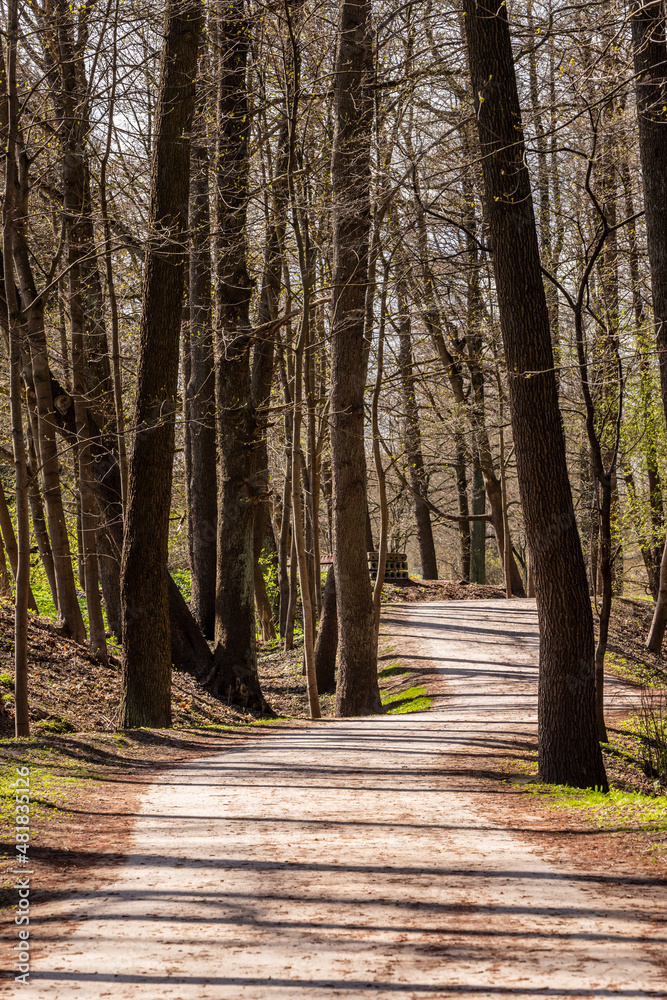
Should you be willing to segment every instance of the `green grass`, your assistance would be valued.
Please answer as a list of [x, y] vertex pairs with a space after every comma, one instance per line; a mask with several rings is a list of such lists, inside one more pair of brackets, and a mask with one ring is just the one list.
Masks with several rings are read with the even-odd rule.
[[397, 663], [386, 666], [378, 671], [378, 677], [381, 679], [397, 676], [407, 676], [409, 672], [403, 665]]
[[639, 686], [643, 685], [651, 687], [664, 687], [666, 678], [665, 672], [656, 666], [648, 666], [641, 662], [630, 663], [626, 658], [615, 653], [607, 652], [605, 659], [605, 666], [617, 676]]
[[395, 691], [382, 693], [382, 703], [387, 709], [387, 714], [406, 714], [428, 710], [431, 706], [431, 700], [427, 695], [426, 688], [421, 686], [413, 686], [404, 691], [397, 692]]
[[574, 810], [590, 821], [600, 830], [640, 830], [646, 832], [667, 832], [667, 796], [655, 796], [612, 789], [607, 794], [600, 791], [576, 789], [566, 786], [536, 783], [527, 785], [516, 785], [530, 794], [539, 796], [549, 808]]
[[[80, 778], [58, 775], [51, 773], [47, 770], [24, 761], [30, 768], [30, 814], [31, 818], [42, 809], [47, 809], [51, 810], [59, 808], [53, 800], [69, 787], [82, 784]], [[15, 810], [16, 780], [17, 775], [16, 770], [18, 765], [13, 764], [0, 766], [0, 825], [4, 827], [13, 825]], [[25, 791], [24, 787], [18, 791]]]
[[191, 597], [191, 571], [188, 569], [176, 569], [171, 571], [171, 575], [185, 600], [189, 601]]
[[[31, 588], [39, 610], [39, 614], [55, 621], [58, 617], [44, 569], [40, 560], [32, 562], [31, 569]], [[78, 588], [78, 582], [75, 569], [75, 582], [77, 582], [77, 598], [82, 615], [87, 634], [89, 634], [89, 622], [87, 604], [85, 596]], [[107, 645], [112, 652], [116, 652], [120, 649], [115, 637], [111, 636], [107, 638]], [[105, 628], [108, 633], [108, 624], [103, 604], [102, 609]]]

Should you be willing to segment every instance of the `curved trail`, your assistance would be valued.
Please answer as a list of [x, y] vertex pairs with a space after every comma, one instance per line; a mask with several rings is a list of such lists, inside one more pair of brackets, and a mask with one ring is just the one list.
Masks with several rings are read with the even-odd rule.
[[[289, 726], [167, 773], [144, 797], [129, 857], [110, 886], [37, 911], [32, 936], [46, 943], [50, 921], [73, 920], [71, 938], [40, 945], [28, 994], [32, 999], [77, 997], [272, 1000], [335, 998], [508, 997], [667, 997], [666, 975], [656, 962], [665, 955], [665, 885], [639, 879], [611, 896], [604, 881], [554, 865], [484, 809], [478, 787], [454, 761], [490, 744], [501, 745], [509, 731], [530, 732], [535, 717], [537, 628], [533, 601], [479, 601], [389, 607], [384, 626], [398, 653], [423, 658], [423, 666], [444, 676], [447, 692], [427, 714]], [[608, 697], [618, 707], [627, 696], [622, 684], [611, 684]]]

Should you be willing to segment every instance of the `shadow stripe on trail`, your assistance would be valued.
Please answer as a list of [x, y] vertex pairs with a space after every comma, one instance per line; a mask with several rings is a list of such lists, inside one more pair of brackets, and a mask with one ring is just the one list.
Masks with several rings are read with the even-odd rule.
[[[226, 871], [246, 870], [264, 872], [350, 873], [372, 875], [384, 874], [393, 876], [458, 878], [462, 877], [471, 878], [514, 880], [537, 880], [545, 882], [578, 882], [615, 885], [624, 884], [667, 887], [667, 879], [655, 877], [622, 877], [559, 871], [500, 870], [466, 867], [457, 868], [419, 867], [308, 862], [219, 859], [200, 859], [180, 857], [176, 855], [127, 855], [127, 864], [146, 866], [153, 864], [168, 868], [202, 868]], [[498, 908], [490, 907], [495, 913]]]
[[168, 975], [162, 976], [150, 975], [63, 973], [42, 971], [33, 973], [30, 978], [37, 980], [52, 980], [64, 982], [107, 982], [141, 984], [168, 984], [234, 986], [264, 986], [268, 988], [307, 989], [366, 990], [406, 993], [410, 992], [436, 996], [451, 994], [465, 994], [478, 995], [486, 993], [502, 996], [595, 997], [654, 997], [665, 1000], [665, 993], [661, 991], [637, 989], [554, 989], [547, 987], [507, 987], [494, 985], [397, 983], [368, 980], [341, 980], [321, 979], [298, 980], [290, 978], [215, 977]]

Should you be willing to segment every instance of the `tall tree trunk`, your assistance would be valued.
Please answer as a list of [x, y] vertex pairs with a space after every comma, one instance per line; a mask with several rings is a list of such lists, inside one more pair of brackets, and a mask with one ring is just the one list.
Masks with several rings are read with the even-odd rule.
[[[112, 377], [92, 202], [89, 150], [86, 141], [90, 133], [88, 86], [86, 75], [85, 46], [88, 35], [89, 8], [81, 11], [76, 22], [71, 6], [62, 0], [55, 0], [46, 13], [44, 57], [63, 154], [63, 217], [67, 233], [69, 301], [72, 336], [72, 377], [77, 444], [72, 454], [81, 479], [77, 504], [77, 524], [79, 579], [87, 598], [92, 647], [104, 651], [105, 639], [98, 580], [100, 569], [97, 546], [108, 552], [113, 525], [101, 518], [94, 497], [93, 456], [107, 452], [111, 459], [116, 451], [124, 467], [123, 413], [118, 378], [115, 385]], [[118, 317], [111, 263], [106, 196], [106, 170], [112, 134], [107, 130], [107, 153], [103, 156], [100, 195], [106, 235], [107, 280], [112, 321], [114, 368], [118, 367]], [[120, 592], [120, 559], [103, 559], [103, 580], [109, 620], [115, 634], [120, 635], [118, 596]], [[111, 104], [114, 100], [117, 19], [114, 19], [114, 62]], [[63, 294], [60, 295], [61, 325], [64, 329]]]
[[6, 96], [7, 120], [5, 154], [5, 182], [3, 216], [3, 247], [5, 292], [8, 316], [10, 379], [10, 412], [16, 483], [16, 510], [18, 534], [15, 601], [14, 660], [15, 736], [29, 736], [28, 667], [27, 633], [30, 586], [30, 548], [27, 467], [21, 396], [22, 336], [22, 316], [16, 290], [13, 262], [13, 255], [17, 205], [17, 134], [19, 129], [17, 79], [18, 0], [9, 0], [7, 31], [8, 55], [6, 69]]
[[[661, 0], [635, 0], [631, 19], [632, 29], [640, 153], [644, 193], [645, 220], [653, 302], [653, 309], [663, 406], [667, 419], [667, 129], [663, 110], [667, 96], [667, 48], [665, 10]], [[646, 645], [652, 652], [661, 652], [667, 622], [667, 546], [665, 544], [661, 561], [659, 586], [654, 616]]]
[[304, 348], [308, 340], [309, 311], [307, 290], [304, 288], [304, 306], [298, 342], [295, 353], [295, 377], [292, 464], [292, 517], [294, 548], [298, 562], [299, 580], [302, 602], [304, 642], [304, 662], [311, 719], [317, 719], [321, 717], [314, 658], [315, 628], [310, 580], [309, 579], [303, 524], [301, 469], [302, 458], [299, 444], [301, 422], [303, 362]]
[[[189, 336], [190, 371], [186, 388], [188, 412], [186, 430], [189, 452], [190, 472], [187, 483], [188, 529], [191, 558], [191, 605], [194, 616], [206, 637], [214, 638], [215, 624], [217, 509], [215, 406], [215, 380], [213, 350], [211, 283], [211, 245], [209, 189], [209, 155], [204, 125], [199, 121], [196, 125], [196, 138], [191, 151], [190, 207]], [[203, 71], [204, 59], [200, 58], [199, 89], [205, 91], [209, 77]], [[198, 103], [198, 110], [205, 121], [206, 102], [202, 96]]]
[[67, 525], [63, 505], [56, 434], [57, 421], [52, 390], [52, 382], [44, 323], [44, 295], [38, 293], [32, 270], [30, 253], [25, 232], [25, 221], [28, 217], [29, 161], [24, 151], [20, 150], [18, 171], [20, 198], [13, 238], [13, 251], [22, 302], [26, 303], [25, 312], [31, 370], [30, 375], [38, 417], [37, 448], [42, 477], [43, 494], [52, 548], [58, 596], [58, 610], [63, 629], [73, 640], [83, 643], [87, 637], [77, 597]]
[[541, 780], [581, 787], [608, 787], [596, 730], [593, 622], [582, 551], [577, 530], [566, 462], [564, 433], [559, 409], [546, 299], [542, 279], [537, 238], [506, 8], [487, 0], [464, 0], [465, 24], [472, 88], [482, 155], [486, 215], [490, 234], [502, 332], [508, 372], [518, 476], [528, 543], [533, 560], [540, 631], [540, 673], [538, 703], [538, 738]]
[[422, 443], [415, 383], [413, 358], [411, 340], [411, 322], [408, 306], [406, 288], [400, 281], [397, 286], [399, 350], [398, 360], [405, 415], [405, 447], [414, 502], [418, 541], [423, 578], [427, 580], [438, 580], [437, 563], [430, 512], [425, 499], [427, 492], [427, 478], [423, 460]]
[[267, 217], [267, 229], [262, 281], [258, 306], [258, 323], [265, 331], [254, 349], [252, 363], [251, 391], [255, 407], [260, 417], [259, 434], [256, 456], [256, 486], [259, 496], [255, 511], [254, 530], [254, 563], [255, 597], [263, 639], [276, 639], [275, 625], [262, 571], [259, 561], [271, 519], [269, 504], [269, 484], [270, 480], [266, 425], [274, 370], [276, 334], [270, 329], [270, 324], [277, 319], [283, 267], [286, 209], [286, 185], [288, 130], [286, 116], [280, 125], [276, 171], [273, 183], [274, 194], [270, 213]]
[[[473, 521], [471, 527], [471, 581], [480, 584], [486, 584], [486, 521]], [[486, 513], [486, 494], [483, 473], [479, 465], [476, 449], [474, 451], [472, 477], [472, 515], [482, 515]]]
[[339, 659], [336, 710], [338, 716], [361, 715], [382, 711], [377, 675], [377, 643], [371, 587], [367, 566], [365, 510], [366, 504], [366, 468], [364, 446], [364, 391], [366, 376], [364, 341], [364, 320], [370, 222], [370, 150], [373, 109], [373, 60], [370, 0], [355, 3], [340, 0], [334, 87], [335, 128], [332, 154], [333, 220], [333, 304], [331, 372], [331, 438], [333, 505], [332, 529], [339, 633]]
[[[57, 31], [62, 87], [62, 114], [61, 133], [62, 145], [63, 217], [67, 240], [67, 251], [73, 392], [77, 437], [75, 456], [75, 472], [79, 488], [77, 514], [79, 541], [80, 576], [86, 596], [89, 624], [89, 646], [94, 655], [106, 662], [107, 652], [99, 584], [96, 538], [96, 510], [90, 482], [90, 454], [91, 448], [87, 409], [88, 387], [86, 383], [86, 316], [83, 297], [91, 288], [84, 289], [84, 275], [91, 267], [84, 264], [89, 245], [86, 228], [81, 222], [85, 217], [84, 197], [85, 171], [82, 134], [76, 111], [86, 103], [77, 78], [76, 53], [61, 1], [54, 5], [58, 13]], [[93, 398], [100, 395], [95, 385]]]
[[634, 0], [631, 17], [640, 154], [644, 192], [645, 219], [653, 301], [653, 308], [663, 404], [667, 418], [667, 126], [664, 109], [667, 98], [667, 51], [665, 9], [662, 0]]
[[[384, 349], [386, 322], [389, 265], [385, 263], [380, 308], [380, 319], [376, 360], [376, 374], [371, 406], [371, 427], [373, 438], [373, 456], [377, 480], [380, 518], [380, 526], [378, 546], [377, 571], [373, 589], [373, 597], [376, 631], [379, 635], [382, 595], [386, 569], [388, 541], [389, 517], [386, 486], [386, 471], [383, 466], [380, 443], [381, 439], [379, 423], [379, 404], [384, 372]], [[367, 313], [366, 329], [370, 332]]]
[[194, 85], [202, 10], [199, 0], [167, 0], [151, 175], [150, 234], [146, 255], [134, 424], [137, 432], [129, 466], [127, 508], [121, 573], [124, 653], [121, 716], [123, 727], [170, 726], [172, 656], [169, 617], [168, 543], [181, 320], [185, 266], [189, 177], [189, 134], [194, 108]]
[[216, 234], [217, 267], [216, 308], [217, 339], [215, 372], [216, 422], [218, 450], [218, 519], [214, 665], [210, 683], [217, 696], [260, 712], [270, 711], [261, 691], [257, 670], [254, 598], [254, 556], [253, 533], [256, 492], [254, 475], [258, 425], [251, 389], [250, 352], [251, 339], [249, 314], [251, 287], [246, 260], [247, 247], [246, 224], [248, 188], [248, 136], [250, 121], [246, 81], [249, 29], [242, 0], [219, 0], [217, 11], [218, 52], [217, 79], [217, 144], [214, 175], [217, 219]]

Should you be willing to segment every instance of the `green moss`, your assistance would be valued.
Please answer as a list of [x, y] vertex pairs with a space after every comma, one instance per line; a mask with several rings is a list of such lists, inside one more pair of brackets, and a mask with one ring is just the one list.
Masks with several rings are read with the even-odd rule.
[[36, 732], [47, 733], [70, 733], [75, 732], [75, 727], [69, 720], [59, 717], [51, 719], [41, 720], [35, 723], [33, 727]]
[[15, 685], [13, 677], [8, 674], [4, 673], [0, 675], [0, 686], [8, 687], [12, 690], [14, 690]]

